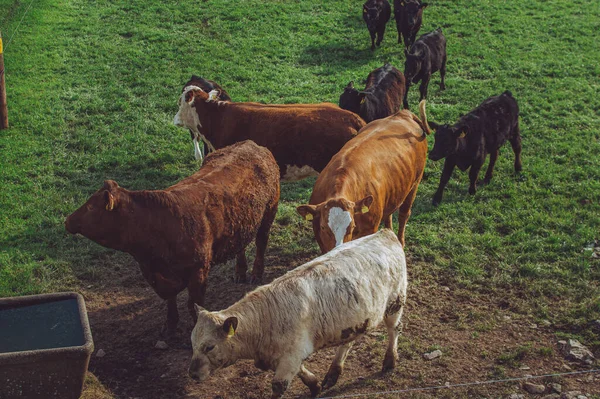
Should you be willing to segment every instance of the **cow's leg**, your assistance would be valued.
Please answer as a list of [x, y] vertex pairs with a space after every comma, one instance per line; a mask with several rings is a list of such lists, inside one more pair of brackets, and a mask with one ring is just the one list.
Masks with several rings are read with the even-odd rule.
[[[396, 24], [398, 35], [398, 44], [401, 44], [402, 42], [402, 29], [400, 23], [397, 22]], [[398, 19], [397, 16], [396, 19]]]
[[235, 283], [245, 283], [246, 281], [247, 261], [245, 251], [245, 247], [242, 251], [237, 254], [236, 260], [234, 280]]
[[375, 44], [376, 32], [374, 31], [369, 31], [371, 38], [371, 42], [372, 42], [371, 46], [371, 50], [375, 50]]
[[441, 80], [440, 85], [440, 90], [445, 90], [446, 87], [445, 84], [446, 67], [447, 57], [448, 56], [444, 55], [440, 71]]
[[353, 344], [353, 342], [349, 342], [339, 347], [336, 354], [324, 379], [322, 383], [322, 389], [328, 389], [334, 386], [337, 382], [340, 375], [343, 370], [344, 363]]
[[274, 206], [267, 210], [264, 215], [256, 237], [256, 255], [250, 279], [250, 283], [258, 283], [262, 280], [264, 269], [264, 259], [266, 248], [268, 243], [269, 233], [277, 212], [277, 201]]
[[410, 32], [406, 33], [403, 33], [403, 35], [405, 46], [406, 49], [409, 50], [411, 46], [412, 45]]
[[405, 86], [405, 91], [403, 101], [403, 105], [404, 109], [409, 109], [408, 98], [408, 94], [410, 86], [410, 82], [406, 81]]
[[296, 356], [289, 354], [285, 354], [286, 358], [280, 361], [276, 368], [272, 383], [272, 395], [271, 399], [278, 399], [283, 396], [294, 376], [300, 372], [301, 366], [301, 361], [297, 362], [292, 359]]
[[386, 24], [384, 24], [383, 27], [380, 28], [377, 33], [378, 34], [377, 45], [378, 46], [380, 46], [384, 36]]
[[427, 75], [423, 77], [419, 90], [420, 90], [420, 100], [418, 101], [421, 101], [427, 97], [427, 91], [430, 78], [430, 75]]
[[197, 322], [197, 315], [194, 304], [201, 306], [204, 306], [204, 300], [206, 288], [206, 284], [210, 265], [210, 262], [206, 262], [197, 267], [190, 273], [188, 284], [188, 309], [192, 317], [194, 324]]
[[433, 198], [432, 203], [435, 207], [441, 202], [443, 194], [444, 189], [448, 182], [452, 174], [455, 164], [455, 162], [447, 158], [446, 158], [443, 169], [438, 188]]
[[195, 159], [201, 162], [203, 161], [203, 155], [201, 150], [199, 146], [199, 141], [197, 137], [194, 137], [193, 139], [193, 143], [195, 155]]
[[476, 184], [480, 170], [484, 162], [485, 158], [484, 156], [483, 159], [476, 159], [471, 166], [469, 173], [470, 184], [469, 189], [469, 194], [474, 195], [476, 192]]
[[384, 223], [385, 228], [393, 229], [393, 216], [391, 213], [389, 216], [385, 218]]
[[483, 182], [484, 184], [488, 184], [491, 180], [493, 176], [493, 172], [494, 166], [498, 156], [499, 151], [497, 148], [496, 150], [491, 152], [490, 155], [490, 160]]
[[521, 139], [518, 122], [514, 128], [515, 130], [512, 137], [509, 140], [515, 154], [515, 159], [514, 166], [515, 172], [520, 172], [522, 169], [521, 156]]
[[388, 347], [383, 362], [382, 371], [389, 370], [395, 368], [398, 356], [397, 353], [397, 343], [399, 334], [401, 330], [401, 324], [400, 322], [403, 310], [404, 301], [398, 296], [399, 308], [390, 305], [390, 313], [386, 315], [384, 321], [386, 325], [388, 334]]
[[165, 336], [167, 338], [171, 337], [175, 335], [177, 331], [177, 325], [179, 320], [179, 316], [177, 306], [177, 302], [176, 300], [177, 296], [175, 296], [166, 300], [167, 308], [167, 318], [166, 322], [161, 331], [161, 335]]
[[400, 207], [398, 213], [398, 219], [399, 225], [397, 235], [399, 240], [403, 247], [405, 246], [405, 239], [404, 234], [406, 225], [411, 213], [411, 208], [417, 193], [418, 185], [418, 181], [409, 193]]
[[299, 377], [302, 381], [310, 390], [312, 397], [316, 397], [321, 391], [321, 385], [318, 380], [316, 376], [312, 373], [303, 365], [302, 365], [298, 374]]

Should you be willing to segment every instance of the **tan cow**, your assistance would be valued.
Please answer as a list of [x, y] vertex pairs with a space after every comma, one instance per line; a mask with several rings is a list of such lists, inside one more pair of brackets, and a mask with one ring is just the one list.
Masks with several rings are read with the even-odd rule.
[[[383, 321], [387, 327], [388, 343], [382, 370], [394, 369], [397, 359], [397, 344], [400, 322], [407, 296], [407, 278], [405, 256], [401, 245], [393, 232], [388, 229], [341, 246], [291, 271], [267, 285], [258, 288], [227, 309], [219, 312], [211, 312], [198, 308], [198, 321], [191, 335], [193, 355], [189, 370], [189, 376], [202, 382], [218, 369], [233, 365], [238, 359], [253, 359], [257, 367], [275, 372], [272, 384], [272, 399], [280, 398], [296, 374], [309, 388], [313, 396], [334, 385], [337, 381], [353, 341], [376, 327]], [[302, 362], [316, 350], [339, 345], [337, 353], [321, 386], [314, 374], [305, 368]]]
[[424, 171], [427, 153], [426, 133], [430, 133], [426, 118], [424, 100], [420, 105], [421, 119], [407, 110], [402, 110], [391, 116], [371, 122], [360, 131], [358, 136], [347, 143], [332, 159], [317, 179], [308, 205], [299, 206], [297, 210], [303, 217], [312, 222], [315, 237], [323, 253], [345, 242], [376, 232], [383, 219], [386, 228], [392, 228], [392, 214], [397, 211], [399, 216], [398, 238], [404, 247], [404, 230], [411, 211], [411, 207]]

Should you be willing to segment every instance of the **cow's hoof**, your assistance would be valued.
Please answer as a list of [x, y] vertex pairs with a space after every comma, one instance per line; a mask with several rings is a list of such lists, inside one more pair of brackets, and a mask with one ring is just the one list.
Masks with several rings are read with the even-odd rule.
[[476, 188], [474, 187], [469, 187], [469, 190], [468, 191], [470, 195], [474, 195], [476, 192]]
[[170, 339], [175, 337], [180, 331], [177, 327], [176, 325], [170, 325], [166, 323], [165, 323], [161, 329], [160, 334], [160, 336], [166, 339]]
[[247, 281], [251, 284], [261, 284], [262, 282], [262, 277], [258, 277], [254, 275], [251, 275], [249, 281]]
[[432, 200], [432, 204], [435, 208], [436, 207], [441, 203], [441, 198], [434, 197]]
[[311, 393], [311, 397], [315, 398], [316, 397], [320, 394], [322, 389], [320, 384], [317, 382], [316, 384], [310, 387], [309, 388]]
[[325, 390], [331, 388], [336, 385], [337, 382], [340, 374], [339, 372], [333, 372], [329, 370], [321, 384], [323, 389]]
[[234, 283], [239, 284], [243, 284], [247, 282], [247, 279], [245, 274], [243, 275], [235, 275], [233, 278]]
[[385, 372], [394, 369], [396, 365], [396, 360], [394, 356], [387, 353], [386, 353], [383, 364], [382, 368], [382, 372]]

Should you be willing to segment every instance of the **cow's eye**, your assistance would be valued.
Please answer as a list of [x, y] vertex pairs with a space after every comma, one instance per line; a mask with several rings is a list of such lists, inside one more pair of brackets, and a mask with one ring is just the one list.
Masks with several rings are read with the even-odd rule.
[[207, 353], [213, 350], [215, 346], [213, 344], [212, 346], [208, 346], [205, 348], [205, 352]]

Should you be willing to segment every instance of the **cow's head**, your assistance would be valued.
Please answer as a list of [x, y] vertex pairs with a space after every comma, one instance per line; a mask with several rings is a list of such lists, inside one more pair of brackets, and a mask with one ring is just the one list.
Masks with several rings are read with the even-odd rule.
[[202, 126], [199, 119], [198, 114], [194, 106], [196, 101], [209, 101], [211, 93], [215, 98], [217, 93], [213, 91], [207, 93], [197, 86], [191, 85], [184, 88], [184, 90], [180, 96], [178, 102], [179, 109], [172, 122], [177, 126], [184, 127], [192, 130], [193, 131], [198, 131]]
[[424, 60], [425, 56], [424, 52], [417, 50], [411, 52], [414, 47], [410, 51], [405, 49], [405, 54], [406, 58], [404, 72], [405, 78], [407, 83], [416, 83], [414, 81], [421, 70]]
[[342, 198], [338, 198], [330, 199], [317, 205], [302, 205], [297, 208], [297, 212], [308, 221], [312, 221], [314, 234], [323, 254], [338, 246], [353, 239], [353, 234], [356, 224], [356, 216], [368, 213], [370, 207], [373, 201], [373, 196], [369, 195], [359, 201], [355, 202]]
[[339, 102], [339, 106], [343, 109], [348, 110], [357, 114], [360, 112], [360, 106], [364, 101], [365, 97], [365, 93], [361, 92], [354, 88], [352, 80], [344, 89], [344, 92], [340, 95]]
[[124, 239], [123, 235], [130, 215], [131, 200], [127, 191], [118, 186], [117, 182], [110, 180], [106, 180], [102, 188], [97, 191], [78, 209], [66, 218], [65, 224], [66, 230], [73, 234], [79, 233], [103, 246], [115, 249], [121, 249], [123, 244]]
[[406, 1], [404, 8], [404, 13], [406, 24], [411, 31], [417, 24], [420, 18], [422, 18], [422, 10], [428, 6], [428, 3], [422, 3], [418, 1]]
[[235, 317], [224, 318], [218, 314], [209, 312], [197, 306], [195, 307], [198, 314], [198, 320], [192, 332], [191, 338], [193, 354], [189, 370], [189, 376], [194, 379], [199, 381], [203, 381], [211, 375], [214, 371], [234, 364], [237, 359], [237, 354], [234, 337], [238, 327], [238, 319]]
[[465, 137], [468, 133], [469, 128], [466, 126], [458, 127], [454, 126], [450, 126], [446, 124], [440, 125], [430, 121], [428, 124], [435, 130], [435, 140], [433, 149], [429, 153], [429, 159], [436, 161], [453, 154], [457, 152], [459, 145], [459, 141]]
[[371, 4], [368, 2], [363, 5], [363, 18], [367, 25], [369, 31], [375, 31], [377, 28], [381, 13], [382, 9], [376, 5]]

